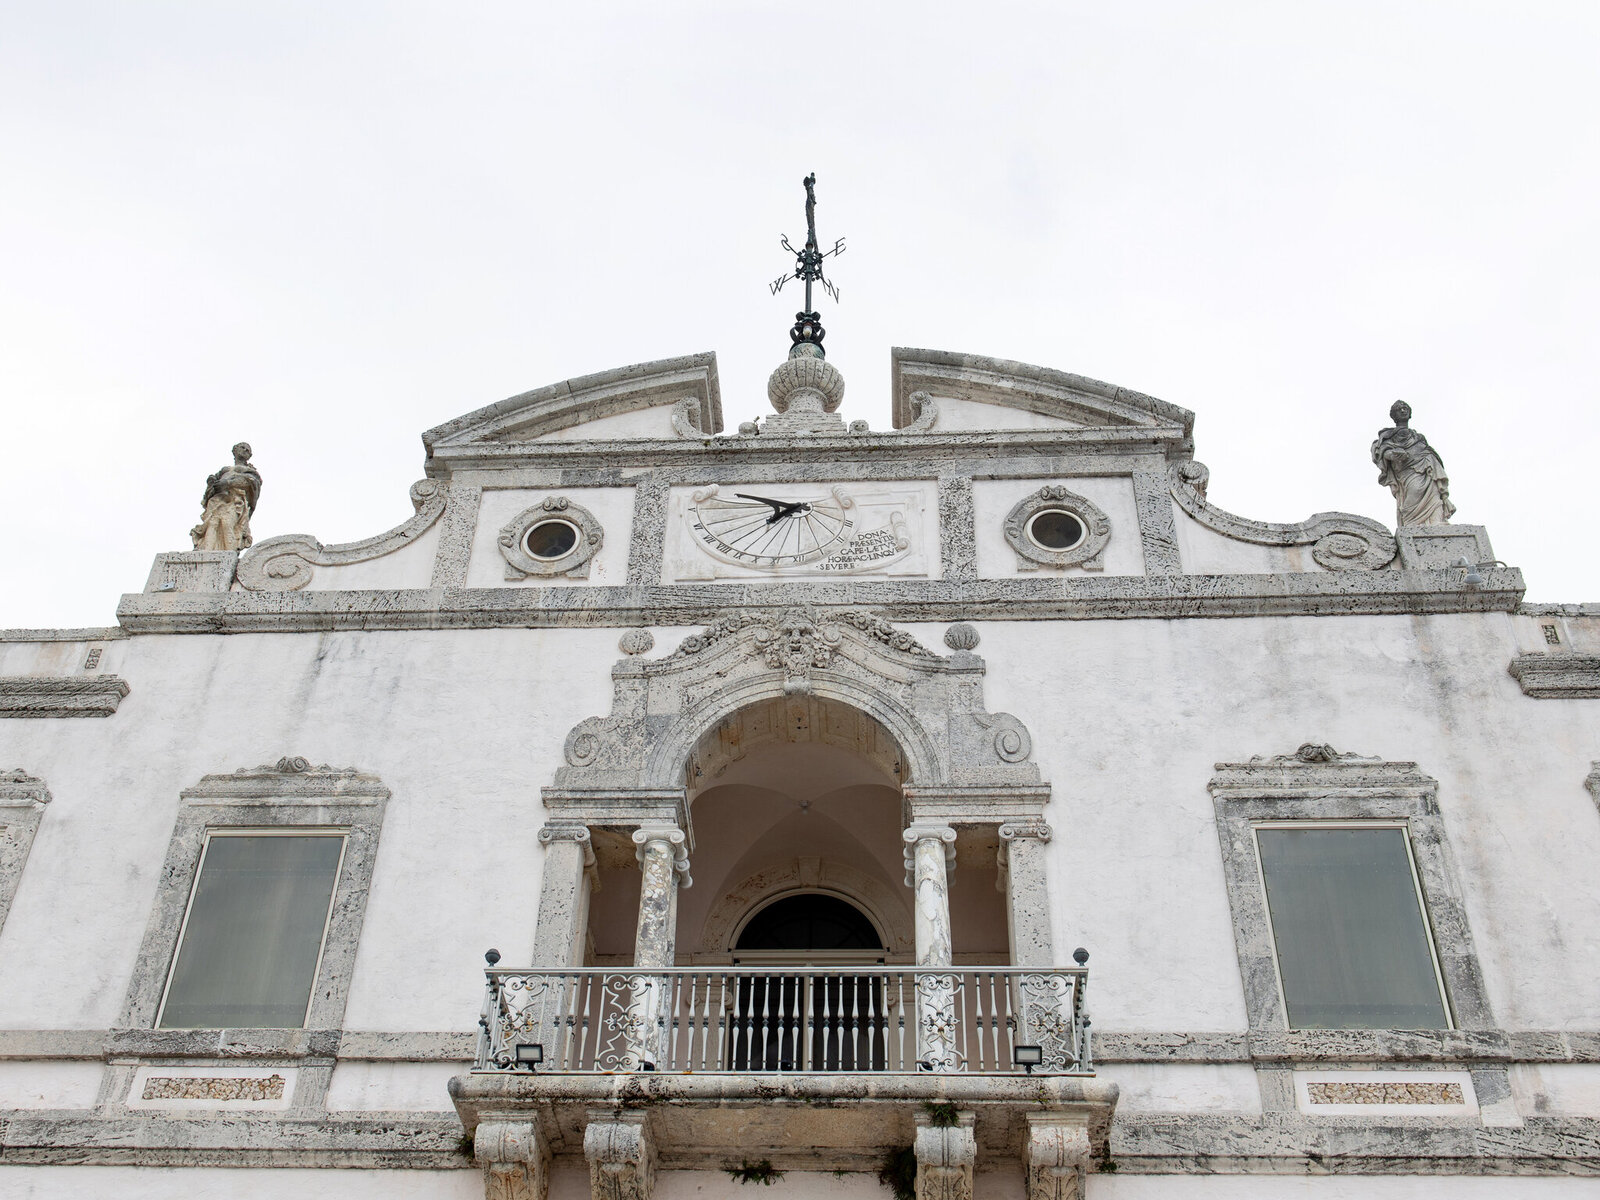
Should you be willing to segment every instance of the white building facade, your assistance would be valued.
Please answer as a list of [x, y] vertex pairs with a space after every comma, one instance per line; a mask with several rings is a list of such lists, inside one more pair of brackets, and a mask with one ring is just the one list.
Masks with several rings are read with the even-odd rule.
[[[0, 633], [0, 1195], [439, 1197], [868, 1197], [907, 1189], [925, 1198], [1574, 1197], [1600, 1184], [1600, 605], [1530, 606], [1482, 527], [1321, 514], [1289, 526], [1248, 520], [1211, 505], [1185, 409], [1054, 369], [942, 352], [893, 352], [894, 430], [842, 420], [840, 376], [804, 341], [771, 379], [772, 416], [724, 435], [714, 355], [650, 363], [540, 388], [432, 429], [412, 517], [383, 535], [335, 546], [301, 535], [158, 556], [143, 592], [122, 598], [116, 628]], [[1408, 475], [1437, 516], [1444, 484]]]

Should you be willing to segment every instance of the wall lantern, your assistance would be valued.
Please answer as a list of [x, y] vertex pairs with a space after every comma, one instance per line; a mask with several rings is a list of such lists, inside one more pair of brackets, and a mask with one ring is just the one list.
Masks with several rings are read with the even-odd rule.
[[544, 1060], [544, 1049], [541, 1043], [518, 1043], [515, 1047], [515, 1062], [520, 1067], [524, 1067], [531, 1072]]
[[1031, 1075], [1033, 1068], [1042, 1064], [1043, 1058], [1042, 1045], [1016, 1045], [1013, 1049], [1013, 1059], [1014, 1065], [1024, 1067], [1027, 1073]]

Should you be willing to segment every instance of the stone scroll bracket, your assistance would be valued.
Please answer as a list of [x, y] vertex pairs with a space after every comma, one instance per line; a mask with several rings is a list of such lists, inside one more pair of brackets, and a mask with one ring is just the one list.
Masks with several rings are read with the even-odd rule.
[[591, 1196], [596, 1200], [651, 1200], [655, 1181], [656, 1154], [646, 1112], [597, 1110], [589, 1113], [583, 1140], [584, 1154], [589, 1166]]
[[1026, 1114], [1027, 1126], [1024, 1154], [1027, 1200], [1084, 1200], [1084, 1178], [1090, 1162], [1091, 1142], [1086, 1121], [1082, 1118], [1047, 1112]]
[[976, 1159], [975, 1112], [958, 1110], [952, 1123], [934, 1125], [932, 1116], [926, 1112], [916, 1113], [914, 1150], [917, 1161], [915, 1192], [917, 1200], [973, 1200], [973, 1173]]
[[316, 567], [349, 565], [382, 557], [405, 547], [434, 525], [446, 510], [449, 484], [435, 479], [423, 479], [411, 485], [410, 496], [416, 514], [409, 520], [382, 534], [356, 542], [326, 545], [309, 535], [297, 534], [280, 536], [261, 541], [239, 558], [236, 580], [246, 591], [290, 591], [304, 588], [312, 581]]
[[473, 1156], [484, 1172], [485, 1200], [547, 1200], [551, 1157], [550, 1147], [537, 1121], [482, 1121], [473, 1134]]
[[1234, 540], [1269, 546], [1312, 545], [1312, 558], [1328, 571], [1369, 571], [1387, 568], [1395, 559], [1400, 549], [1394, 535], [1381, 523], [1358, 515], [1342, 513], [1318, 513], [1302, 522], [1287, 524], [1256, 521], [1232, 514], [1210, 503], [1204, 494], [1208, 473], [1202, 464], [1191, 461], [1174, 464], [1169, 473], [1169, 493], [1183, 511], [1207, 529]]

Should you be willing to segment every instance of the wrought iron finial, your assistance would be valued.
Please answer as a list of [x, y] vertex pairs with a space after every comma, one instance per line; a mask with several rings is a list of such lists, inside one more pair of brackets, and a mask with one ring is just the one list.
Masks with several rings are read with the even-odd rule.
[[787, 282], [798, 279], [805, 283], [804, 311], [796, 314], [796, 323], [791, 330], [791, 356], [798, 354], [822, 356], [825, 332], [812, 303], [812, 284], [818, 281], [837, 304], [839, 297], [838, 289], [823, 273], [822, 266], [825, 259], [843, 252], [846, 240], [841, 236], [827, 252], [820, 251], [817, 240], [815, 220], [815, 173], [807, 176], [803, 182], [806, 193], [805, 209], [807, 225], [807, 239], [802, 249], [795, 249], [786, 235], [781, 238], [781, 246], [796, 257], [794, 273], [782, 275], [768, 286], [775, 296]]

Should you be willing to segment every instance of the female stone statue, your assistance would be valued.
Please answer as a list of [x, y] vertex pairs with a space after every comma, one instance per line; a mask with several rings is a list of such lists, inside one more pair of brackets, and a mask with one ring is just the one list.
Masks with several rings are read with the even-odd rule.
[[240, 442], [232, 448], [234, 462], [208, 477], [204, 494], [202, 521], [190, 530], [194, 550], [237, 551], [249, 548], [253, 541], [248, 521], [258, 502], [262, 481], [258, 470], [248, 462], [253, 450], [248, 443]]
[[1396, 499], [1398, 526], [1445, 524], [1456, 510], [1448, 495], [1448, 478], [1441, 458], [1422, 434], [1407, 427], [1413, 411], [1404, 401], [1397, 401], [1389, 411], [1395, 425], [1381, 431], [1371, 450], [1373, 462], [1380, 467], [1379, 482], [1388, 486]]

